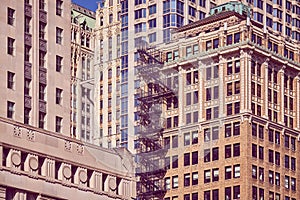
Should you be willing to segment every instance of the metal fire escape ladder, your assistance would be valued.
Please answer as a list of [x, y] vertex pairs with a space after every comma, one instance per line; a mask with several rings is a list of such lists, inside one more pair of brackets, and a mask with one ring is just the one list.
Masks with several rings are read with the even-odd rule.
[[166, 104], [166, 99], [175, 96], [174, 91], [167, 87], [165, 83], [165, 76], [162, 69], [164, 62], [162, 53], [152, 49], [139, 49], [138, 52], [140, 56], [140, 62], [137, 69], [140, 81], [144, 83], [144, 86], [140, 88], [139, 107], [140, 127], [140, 131], [138, 134], [138, 140], [139, 144], [137, 152], [138, 166], [136, 175], [139, 179], [137, 190], [137, 196], [139, 200], [150, 200], [163, 199], [166, 192], [163, 179], [166, 172], [164, 161], [167, 151], [164, 147], [162, 137], [164, 129], [164, 120], [162, 117], [163, 104]]

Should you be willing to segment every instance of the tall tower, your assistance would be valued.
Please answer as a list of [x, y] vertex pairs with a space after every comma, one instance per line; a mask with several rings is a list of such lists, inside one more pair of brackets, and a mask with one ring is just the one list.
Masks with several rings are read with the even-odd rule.
[[71, 15], [72, 19], [71, 26], [71, 67], [72, 75], [71, 90], [72, 94], [71, 113], [71, 136], [86, 142], [93, 143], [94, 141], [94, 133], [99, 127], [95, 127], [94, 108], [95, 101], [94, 92], [94, 51], [95, 47], [94, 40], [94, 36], [93, 32], [96, 20], [94, 12], [75, 4], [72, 4], [72, 11]]

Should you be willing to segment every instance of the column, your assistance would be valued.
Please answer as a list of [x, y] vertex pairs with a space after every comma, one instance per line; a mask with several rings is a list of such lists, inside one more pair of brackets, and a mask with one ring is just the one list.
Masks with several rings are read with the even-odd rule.
[[268, 119], [268, 81], [269, 83], [268, 76], [268, 66], [269, 60], [268, 57], [262, 65], [263, 72], [262, 74], [264, 78], [262, 84], [262, 90], [264, 103], [263, 104], [264, 108], [263, 110], [263, 114], [262, 116], [267, 119]]

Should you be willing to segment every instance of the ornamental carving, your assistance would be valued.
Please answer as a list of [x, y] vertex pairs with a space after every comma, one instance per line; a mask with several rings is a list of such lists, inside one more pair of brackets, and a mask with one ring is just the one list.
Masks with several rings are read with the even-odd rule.
[[21, 137], [22, 132], [20, 128], [21, 127], [14, 126], [14, 128], [13, 132], [14, 136], [19, 137]]
[[35, 139], [35, 132], [31, 130], [28, 130], [27, 133], [27, 140], [32, 141], [36, 140]]
[[65, 141], [65, 150], [67, 151], [71, 151], [71, 142], [69, 141]]
[[72, 173], [70, 167], [66, 165], [64, 166], [62, 172], [63, 170], [63, 176], [67, 179], [71, 178]]
[[29, 165], [32, 170], [36, 171], [38, 168], [38, 161], [36, 157], [34, 156], [33, 156], [29, 158]]
[[21, 163], [21, 157], [19, 152], [15, 151], [11, 154], [11, 160], [12, 162], [15, 166], [19, 166]]

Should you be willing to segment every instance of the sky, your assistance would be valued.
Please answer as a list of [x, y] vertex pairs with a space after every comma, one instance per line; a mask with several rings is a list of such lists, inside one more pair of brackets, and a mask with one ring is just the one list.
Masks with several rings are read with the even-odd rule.
[[97, 7], [97, 2], [101, 1], [99, 0], [72, 0], [72, 2], [73, 2], [84, 7], [89, 9], [93, 11], [96, 11]]

